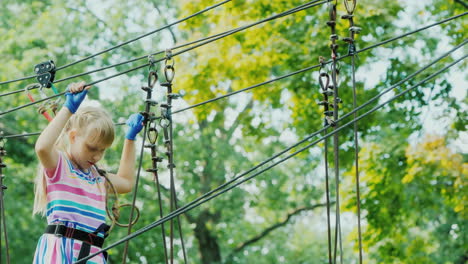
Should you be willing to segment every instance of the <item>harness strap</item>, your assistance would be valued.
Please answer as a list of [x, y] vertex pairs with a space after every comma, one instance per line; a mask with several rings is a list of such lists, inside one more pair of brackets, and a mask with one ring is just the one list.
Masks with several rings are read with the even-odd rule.
[[99, 230], [99, 227], [94, 233], [90, 233], [80, 230], [68, 227], [63, 224], [51, 224], [53, 225], [48, 225], [45, 231], [46, 234], [53, 234], [60, 237], [62, 236], [65, 237], [79, 240], [100, 248], [101, 248], [104, 242], [104, 238], [97, 236], [97, 232], [104, 231], [104, 229]]
[[[89, 243], [83, 243], [81, 246], [80, 252], [78, 255], [78, 260], [75, 264], [84, 264], [87, 262], [85, 261], [80, 261], [80, 259], [87, 257], [91, 251], [91, 247], [92, 243], [88, 244]], [[91, 240], [91, 242], [97, 237], [96, 234], [102, 231], [103, 231], [106, 235], [108, 230], [109, 232], [110, 226], [105, 224], [101, 224], [93, 233], [88, 233], [88, 236]], [[107, 261], [107, 252], [104, 251], [103, 253], [104, 257]], [[104, 238], [103, 241], [104, 243]]]

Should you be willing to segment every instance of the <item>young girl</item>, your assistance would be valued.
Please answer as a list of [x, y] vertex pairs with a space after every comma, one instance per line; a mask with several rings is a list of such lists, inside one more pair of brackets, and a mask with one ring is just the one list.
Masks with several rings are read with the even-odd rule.
[[[100, 176], [95, 165], [103, 156], [106, 149], [111, 146], [114, 139], [114, 126], [112, 120], [106, 112], [96, 107], [84, 107], [78, 110], [79, 106], [86, 96], [87, 91], [90, 87], [84, 87], [84, 82], [71, 84], [66, 95], [66, 101], [63, 107], [40, 135], [35, 146], [36, 152], [43, 169], [36, 179], [36, 194], [34, 206], [34, 213], [46, 214], [48, 225], [45, 232], [39, 239], [34, 258], [34, 264], [70, 264], [100, 250], [108, 227], [105, 223], [106, 209], [106, 194], [105, 177]], [[119, 167], [117, 174], [106, 174], [118, 193], [130, 192], [134, 184], [134, 174], [135, 158], [134, 141], [136, 136], [142, 129], [143, 116], [139, 114], [133, 114], [127, 122], [128, 128]], [[102, 253], [85, 263], [106, 263], [106, 257]]]

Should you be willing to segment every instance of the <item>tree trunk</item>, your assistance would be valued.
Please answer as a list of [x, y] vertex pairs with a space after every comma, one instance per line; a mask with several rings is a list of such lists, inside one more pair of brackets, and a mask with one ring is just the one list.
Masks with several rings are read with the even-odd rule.
[[208, 211], [203, 211], [198, 217], [196, 222], [195, 233], [195, 237], [197, 238], [199, 245], [199, 251], [201, 255], [201, 262], [204, 264], [212, 264], [221, 263], [221, 255], [219, 245], [215, 236], [212, 235], [206, 224], [211, 217]]

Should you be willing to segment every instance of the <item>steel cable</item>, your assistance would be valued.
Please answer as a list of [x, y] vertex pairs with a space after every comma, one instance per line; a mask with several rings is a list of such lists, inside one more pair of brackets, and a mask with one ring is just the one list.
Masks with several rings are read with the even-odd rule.
[[[468, 57], [468, 55], [465, 55], [461, 58], [456, 60], [448, 65], [437, 71], [410, 87], [387, 100], [363, 114], [343, 125], [337, 129], [310, 143], [306, 146], [296, 151], [284, 158], [231, 186], [224, 190], [220, 190], [228, 185], [233, 183], [249, 173], [270, 161], [279, 156], [278, 154], [273, 157], [236, 177], [230, 181], [207, 193], [196, 199], [190, 203], [172, 212], [165, 217], [156, 221], [110, 245], [95, 253], [81, 260], [89, 259], [97, 255], [106, 250], [108, 250], [140, 235], [158, 226], [163, 223], [172, 219], [226, 192], [276, 166], [293, 157], [315, 145], [326, 138], [330, 137], [352, 124], [371, 114], [391, 102], [392, 102], [413, 89], [425, 83], [429, 80], [440, 74], [454, 65]], [[315, 136], [331, 126], [327, 126], [314, 133], [288, 149], [281, 152], [281, 153], [285, 153], [299, 144], [309, 140], [312, 136]], [[358, 108], [347, 114], [347, 117], [355, 112]], [[346, 115], [337, 120], [337, 122], [343, 119]], [[392, 88], [396, 88], [396, 84], [390, 88]]]

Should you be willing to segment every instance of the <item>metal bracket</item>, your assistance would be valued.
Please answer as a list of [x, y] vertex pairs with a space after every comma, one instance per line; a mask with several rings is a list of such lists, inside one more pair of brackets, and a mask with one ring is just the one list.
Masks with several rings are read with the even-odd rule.
[[39, 83], [40, 83], [42, 87], [50, 88], [54, 80], [55, 76], [55, 71], [56, 69], [55, 64], [52, 60], [48, 60], [50, 61], [43, 62], [34, 66], [34, 71], [37, 75], [37, 79]]

